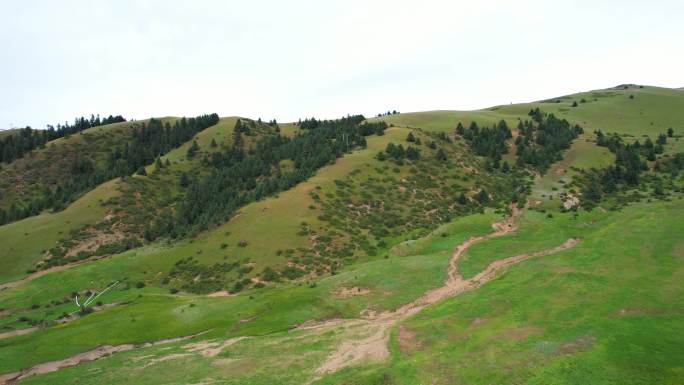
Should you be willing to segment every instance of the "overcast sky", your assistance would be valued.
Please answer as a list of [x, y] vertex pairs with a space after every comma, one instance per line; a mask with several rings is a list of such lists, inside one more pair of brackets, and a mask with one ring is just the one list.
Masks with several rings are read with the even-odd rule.
[[121, 114], [128, 118], [209, 113], [288, 121], [307, 116], [336, 117], [349, 113], [362, 113], [368, 116], [393, 108], [403, 112], [436, 109], [473, 109], [514, 102], [524, 102], [625, 83], [684, 87], [684, 1], [409, 1], [170, 1], [27, 1], [1, 1], [0, 9], [0, 129], [28, 125], [37, 128], [92, 113]]

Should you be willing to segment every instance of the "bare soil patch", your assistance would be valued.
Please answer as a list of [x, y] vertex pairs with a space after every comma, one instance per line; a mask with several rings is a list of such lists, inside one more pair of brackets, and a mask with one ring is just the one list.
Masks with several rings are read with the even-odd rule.
[[370, 290], [365, 288], [355, 287], [343, 287], [336, 290], [332, 293], [334, 297], [341, 298], [346, 298], [354, 296], [365, 295], [369, 294]]
[[403, 325], [400, 325], [398, 331], [397, 339], [400, 351], [403, 353], [410, 355], [413, 351], [418, 350], [421, 346], [420, 342], [416, 338], [417, 335], [416, 332]]
[[111, 355], [115, 353], [134, 349], [154, 346], [172, 343], [194, 338], [204, 333], [200, 333], [194, 335], [160, 340], [156, 341], [139, 344], [105, 345], [73, 356], [65, 359], [47, 362], [35, 365], [32, 367], [16, 372], [0, 375], [0, 385], [12, 384], [18, 381], [36, 374], [43, 374], [53, 372], [63, 368], [75, 366], [83, 362], [93, 361]]
[[36, 327], [30, 327], [32, 328], [27, 328], [14, 330], [0, 333], [0, 339], [27, 334], [35, 331], [39, 329]]

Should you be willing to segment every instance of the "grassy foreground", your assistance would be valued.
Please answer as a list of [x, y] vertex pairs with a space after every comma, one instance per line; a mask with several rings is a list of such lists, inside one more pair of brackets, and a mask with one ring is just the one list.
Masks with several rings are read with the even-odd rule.
[[[341, 370], [316, 382], [322, 384], [422, 384], [427, 378], [437, 383], [466, 384], [517, 383], [540, 384], [619, 383], [623, 384], [680, 383], [684, 374], [681, 330], [684, 325], [684, 291], [680, 283], [684, 277], [684, 225], [676, 219], [684, 214], [680, 200], [637, 204], [621, 212], [595, 212], [549, 218], [535, 211], [526, 211], [518, 234], [486, 241], [474, 247], [461, 267], [467, 276], [492, 260], [524, 252], [540, 250], [570, 235], [583, 238], [578, 246], [559, 254], [530, 260], [508, 269], [500, 277], [482, 287], [432, 306], [396, 327], [391, 334], [391, 359], [384, 364], [369, 364]], [[221, 331], [208, 334], [217, 350], [209, 353], [187, 342], [132, 351], [72, 368], [30, 378], [21, 383], [43, 384], [67, 381], [78, 384], [135, 382], [143, 384], [207, 382], [235, 384], [303, 383], [313, 378], [313, 372], [337, 345], [364, 335], [363, 327], [346, 326], [318, 331], [307, 330], [267, 332], [240, 306], [240, 317], [250, 320], [231, 328], [229, 304], [237, 305], [237, 298], [215, 300], [188, 298], [195, 306], [177, 304], [176, 313], [184, 309], [189, 320], [208, 316], [208, 308], [222, 308], [222, 319], [215, 324]], [[442, 227], [426, 238], [398, 248], [411, 249], [398, 257], [358, 265], [355, 269], [322, 280], [317, 287], [255, 294], [252, 303], [269, 300], [271, 315], [295, 312], [302, 319], [315, 316], [315, 312], [304, 313], [300, 307], [337, 308], [336, 316], [354, 317], [362, 309], [388, 303], [390, 307], [416, 297], [422, 290], [440, 283], [451, 248], [470, 234], [489, 232], [487, 223], [497, 217], [485, 214]], [[340, 298], [330, 295], [341, 287], [369, 288], [369, 294]], [[299, 306], [285, 310], [281, 305], [294, 295]], [[245, 335], [249, 338], [226, 344], [226, 336]], [[650, 226], [656, 219], [661, 226]], [[91, 372], [93, 376], [76, 375]]]

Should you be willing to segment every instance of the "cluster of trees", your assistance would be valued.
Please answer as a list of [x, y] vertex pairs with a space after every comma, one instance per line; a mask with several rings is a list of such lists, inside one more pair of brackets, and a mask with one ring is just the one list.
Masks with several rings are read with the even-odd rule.
[[[656, 151], [662, 154], [662, 145], [666, 139], [665, 135], [660, 135], [655, 146], [649, 138], [643, 145], [638, 140], [631, 144], [625, 144], [617, 134], [606, 135], [597, 129], [596, 134], [597, 145], [605, 147], [616, 155], [614, 164], [602, 169], [585, 172], [581, 187], [581, 196], [584, 205], [590, 207], [601, 200], [603, 196], [617, 192], [622, 187], [635, 187], [639, 185], [642, 179], [641, 174], [649, 169], [646, 160], [655, 160], [656, 147], [661, 146]], [[678, 153], [676, 157], [656, 164], [656, 169], [668, 172], [677, 172], [684, 167], [684, 155]]]
[[505, 121], [501, 120], [498, 124], [492, 127], [484, 127], [480, 128], [474, 120], [467, 129], [459, 122], [456, 128], [456, 134], [460, 136], [466, 140], [477, 155], [488, 157], [496, 163], [500, 162], [502, 155], [508, 153], [508, 147], [505, 142], [513, 136]]
[[297, 124], [301, 129], [312, 130], [320, 127], [338, 124], [339, 121], [345, 121], [356, 122], [353, 124], [359, 125], [360, 135], [367, 136], [372, 134], [383, 135], [388, 123], [382, 122], [377, 122], [373, 123], [365, 122], [365, 118], [361, 115], [348, 116], [338, 120], [318, 120], [314, 118], [304, 119], [303, 121], [300, 119]]
[[379, 113], [378, 112], [377, 117], [390, 116], [392, 115], [399, 114], [399, 112], [395, 110], [391, 110], [393, 111], [388, 111], [384, 113]]
[[392, 142], [388, 143], [384, 152], [383, 151], [379, 152], [376, 156], [377, 159], [383, 161], [387, 159], [388, 157], [393, 159], [396, 163], [402, 163], [404, 159], [412, 160], [419, 160], [421, 156], [420, 150], [415, 147], [410, 145], [405, 149], [402, 144], [397, 145]]
[[656, 162], [654, 166], [654, 170], [658, 172], [671, 174], [673, 176], [677, 176], [680, 171], [684, 170], [684, 153], [679, 153], [671, 158], [666, 159], [662, 159]]
[[[259, 139], [253, 151], [247, 151], [241, 138], [246, 126], [240, 121], [236, 122], [235, 136], [232, 147], [211, 154], [207, 159], [207, 165], [210, 169], [209, 175], [201, 178], [195, 177], [185, 178], [188, 183], [187, 191], [173, 216], [162, 216], [153, 224], [146, 237], [152, 239], [162, 236], [178, 237], [185, 234], [203, 230], [211, 226], [226, 221], [240, 207], [247, 203], [261, 199], [276, 192], [286, 190], [298, 183], [311, 177], [318, 168], [333, 162], [339, 157], [353, 149], [366, 146], [365, 136], [379, 133], [387, 126], [383, 123], [364, 123], [365, 117], [357, 115], [335, 120], [308, 120], [307, 125], [316, 128], [290, 138], [276, 133]], [[291, 169], [281, 171], [280, 162], [284, 160], [291, 160], [295, 166]]]
[[[110, 151], [107, 157], [106, 166], [103, 170], [105, 180], [124, 175], [130, 175], [145, 166], [153, 163], [160, 156], [188, 141], [197, 133], [220, 122], [216, 113], [192, 118], [181, 118], [172, 125], [168, 122], [164, 123], [160, 120], [152, 118], [148, 123], [142, 123], [141, 127], [132, 131], [130, 140], [121, 147], [117, 147]], [[188, 153], [194, 150], [193, 154], [199, 150], [198, 145], [194, 142]]]
[[[643, 144], [636, 140], [631, 146], [643, 155], [648, 161], [656, 161], [656, 155], [664, 153], [664, 146], [667, 142], [668, 135], [660, 134], [654, 143], [650, 138], [646, 138]], [[600, 130], [595, 130], [597, 145], [608, 148], [611, 152], [616, 153], [625, 146], [620, 136], [615, 133], [606, 135]]]
[[517, 166], [529, 165], [544, 173], [555, 162], [562, 159], [562, 152], [570, 147], [571, 143], [576, 137], [584, 131], [579, 125], [572, 126], [567, 120], [557, 118], [552, 114], [543, 113], [537, 108], [530, 111], [529, 116], [533, 119], [519, 122], [518, 126], [519, 136], [516, 138]]
[[173, 125], [163, 123], [159, 120], [152, 118], [148, 124], [143, 123], [140, 129], [134, 129], [130, 137], [123, 146], [112, 149], [107, 155], [104, 167], [99, 167], [94, 160], [76, 153], [70, 161], [67, 176], [64, 181], [53, 188], [45, 188], [42, 196], [27, 203], [23, 208], [14, 204], [7, 210], [0, 209], [0, 225], [35, 215], [46, 209], [57, 211], [62, 209], [69, 203], [86, 191], [106, 181], [114, 178], [132, 174], [148, 164], [152, 164], [156, 158], [177, 147], [188, 140], [197, 133], [212, 125], [218, 123], [219, 118], [217, 114], [199, 116], [195, 118], [182, 118]]
[[76, 133], [92, 127], [108, 124], [127, 121], [121, 115], [111, 116], [101, 119], [99, 115], [95, 116], [91, 115], [90, 119], [82, 117], [76, 118], [73, 124], [66, 123], [63, 125], [58, 124], [56, 128], [49, 124], [45, 130], [35, 130], [28, 126], [19, 130], [17, 134], [12, 134], [0, 139], [0, 162], [11, 162], [16, 159], [20, 158], [26, 153], [37, 148], [43, 148], [49, 141]]

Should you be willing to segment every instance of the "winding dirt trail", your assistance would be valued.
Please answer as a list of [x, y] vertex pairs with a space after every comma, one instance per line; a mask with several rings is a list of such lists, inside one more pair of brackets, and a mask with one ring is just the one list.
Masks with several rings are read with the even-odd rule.
[[0, 284], [0, 290], [2, 290], [14, 288], [50, 273], [56, 272], [69, 269], [80, 265], [88, 263], [108, 257], [109, 256], [102, 256], [98, 257], [95, 257], [79, 261], [69, 263], [62, 265], [55, 266], [42, 270], [37, 271], [26, 276], [18, 280], [7, 282]]
[[[336, 319], [321, 321], [308, 321], [291, 330], [323, 330], [341, 327], [348, 328], [359, 328], [364, 331], [363, 336], [359, 339], [345, 341], [338, 346], [314, 372], [314, 377], [307, 383], [310, 384], [320, 379], [326, 374], [363, 362], [374, 361], [382, 361], [389, 357], [389, 337], [391, 328], [399, 322], [417, 313], [426, 307], [470, 289], [477, 288], [494, 278], [501, 269], [534, 257], [539, 257], [557, 253], [575, 246], [580, 240], [576, 238], [570, 238], [560, 245], [534, 253], [526, 253], [498, 260], [489, 264], [486, 269], [470, 279], [463, 278], [458, 271], [458, 262], [467, 249], [478, 242], [512, 233], [518, 229], [518, 220], [522, 213], [521, 209], [511, 206], [512, 214], [503, 220], [492, 224], [494, 231], [486, 235], [471, 237], [455, 247], [447, 268], [447, 278], [442, 286], [428, 291], [417, 299], [400, 307], [393, 311], [371, 314], [355, 319]], [[63, 368], [75, 366], [81, 363], [96, 360], [118, 352], [176, 342], [195, 338], [204, 333], [168, 339], [140, 344], [107, 345], [60, 360], [42, 363], [17, 372], [0, 375], [0, 385], [13, 384], [20, 380], [33, 375], [52, 372]], [[224, 345], [219, 344], [210, 351], [220, 351]], [[232, 345], [245, 337], [241, 337], [227, 342]]]
[[193, 339], [207, 332], [203, 332], [197, 334], [186, 336], [166, 339], [138, 344], [106, 345], [81, 353], [65, 359], [47, 362], [35, 365], [32, 367], [15, 372], [0, 375], [0, 385], [4, 385], [13, 384], [20, 380], [36, 374], [41, 374], [53, 372], [65, 368], [75, 366], [81, 363], [92, 361], [108, 356], [117, 352], [128, 351], [134, 349], [155, 346]]
[[[381, 361], [389, 356], [389, 336], [392, 326], [431, 305], [470, 289], [476, 288], [496, 277], [496, 273], [503, 268], [523, 261], [530, 258], [550, 255], [574, 247], [580, 240], [572, 237], [559, 246], [533, 253], [526, 253], [491, 262], [486, 269], [470, 279], [464, 279], [458, 271], [458, 261], [467, 249], [478, 242], [515, 232], [518, 228], [518, 219], [523, 212], [512, 205], [512, 215], [503, 220], [492, 225], [495, 231], [486, 235], [472, 237], [461, 243], [455, 248], [447, 269], [447, 278], [442, 286], [429, 291], [419, 298], [395, 310], [382, 313], [355, 320], [339, 320], [335, 322], [324, 322], [319, 325], [323, 328], [341, 325], [346, 322], [350, 325], [361, 322], [371, 331], [367, 336], [358, 340], [344, 342], [316, 369], [314, 378], [310, 380], [309, 384], [318, 380], [324, 375], [358, 363], [370, 360]], [[314, 325], [308, 325], [307, 328], [314, 328]]]

